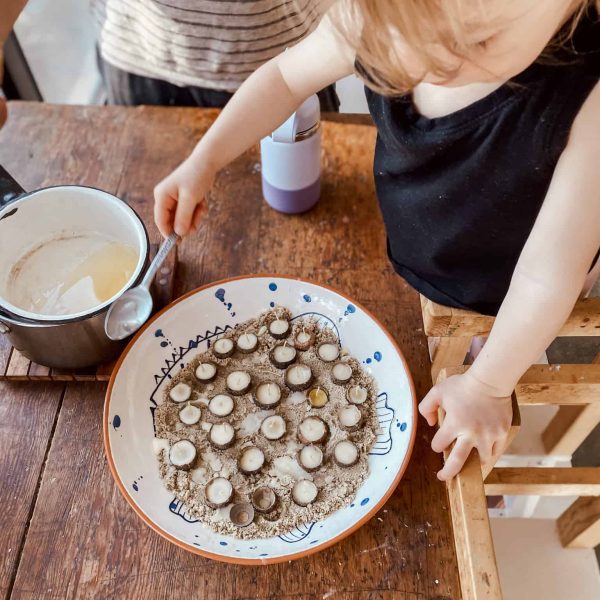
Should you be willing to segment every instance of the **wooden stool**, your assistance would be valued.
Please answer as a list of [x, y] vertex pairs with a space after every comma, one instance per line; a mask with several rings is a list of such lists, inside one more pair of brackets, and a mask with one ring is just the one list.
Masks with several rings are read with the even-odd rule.
[[[439, 373], [444, 368], [462, 365], [473, 337], [488, 335], [494, 323], [494, 318], [469, 311], [451, 308], [437, 304], [421, 296], [422, 313], [425, 333], [428, 337], [432, 366], [432, 381], [436, 381]], [[591, 404], [562, 406], [544, 431], [542, 437], [546, 453], [550, 455], [571, 456], [600, 421], [600, 405], [595, 403]], [[559, 337], [568, 336], [600, 336], [600, 296], [579, 300], [569, 318], [559, 333]], [[563, 373], [565, 386], [572, 378], [578, 378], [578, 365], [554, 365], [558, 373]], [[594, 362], [600, 363], [600, 352]], [[570, 393], [570, 389], [564, 388], [565, 393]], [[587, 391], [582, 389], [581, 393], [585, 395]]]
[[[600, 468], [487, 468], [482, 472], [478, 454], [475, 449], [469, 457], [461, 473], [448, 484], [449, 503], [453, 524], [463, 599], [502, 598], [486, 504], [486, 495], [530, 495], [579, 496], [578, 500], [557, 520], [561, 543], [567, 547], [593, 547], [600, 543]], [[600, 420], [600, 364], [587, 365], [533, 365], [521, 378], [513, 395], [513, 419], [510, 437], [515, 437], [520, 424], [519, 405], [559, 405], [560, 409], [544, 431], [543, 438], [547, 453], [571, 454]], [[422, 298], [424, 329], [430, 340], [433, 381], [439, 381], [451, 375], [465, 372], [469, 368], [462, 365], [473, 336], [489, 334], [494, 318], [462, 310], [448, 308]], [[600, 335], [600, 297], [579, 301], [561, 332], [561, 336]], [[600, 353], [594, 362], [600, 363]]]

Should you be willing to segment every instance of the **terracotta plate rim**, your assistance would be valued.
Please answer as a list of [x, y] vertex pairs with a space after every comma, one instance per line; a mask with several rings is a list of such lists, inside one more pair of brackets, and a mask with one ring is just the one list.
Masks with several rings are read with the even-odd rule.
[[[299, 559], [324, 550], [351, 535], [375, 515], [385, 504], [394, 492], [405, 472], [412, 454], [416, 437], [417, 423], [417, 403], [414, 382], [405, 357], [394, 338], [376, 316], [363, 305], [333, 287], [305, 278], [273, 273], [258, 273], [227, 278], [205, 284], [184, 294], [159, 311], [138, 331], [119, 357], [112, 372], [105, 397], [103, 416], [103, 436], [105, 452], [111, 473], [122, 495], [140, 518], [152, 529], [166, 539], [183, 549], [204, 557], [231, 564], [250, 565], [264, 565], [280, 563]], [[389, 340], [402, 360], [406, 373], [412, 398], [414, 423], [406, 454], [396, 477], [380, 501], [376, 504], [356, 523], [335, 537], [307, 550], [279, 557], [256, 559], [229, 557], [212, 553], [183, 542], [161, 528], [144, 513], [127, 490], [116, 469], [109, 440], [109, 413], [111, 395], [116, 378], [127, 355], [140, 337], [156, 320], [178, 303], [208, 288], [241, 280], [255, 278], [271, 278], [297, 281], [321, 287], [339, 295], [362, 310], [377, 324]]]

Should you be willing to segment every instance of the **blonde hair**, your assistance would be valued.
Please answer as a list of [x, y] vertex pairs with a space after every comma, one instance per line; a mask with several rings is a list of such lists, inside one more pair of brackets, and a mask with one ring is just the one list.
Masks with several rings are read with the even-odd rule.
[[[356, 54], [356, 73], [370, 89], [385, 95], [395, 96], [407, 93], [419, 83], [425, 72], [445, 80], [456, 72], [458, 63], [467, 56], [472, 49], [472, 35], [492, 20], [485, 12], [483, 0], [468, 2], [464, 0], [341, 0], [332, 11], [333, 24]], [[587, 8], [595, 4], [600, 13], [600, 0], [573, 0], [569, 18], [548, 46], [547, 50], [562, 45], [570, 39], [581, 16]], [[406, 66], [407, 62], [420, 65], [420, 73], [411, 73]], [[407, 51], [414, 60], [406, 61]]]

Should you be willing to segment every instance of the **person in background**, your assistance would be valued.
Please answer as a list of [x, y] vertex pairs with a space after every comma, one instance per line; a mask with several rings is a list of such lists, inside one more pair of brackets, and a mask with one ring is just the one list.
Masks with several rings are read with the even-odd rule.
[[[299, 41], [315, 29], [331, 0], [152, 0], [91, 0], [91, 9], [97, 28], [98, 63], [110, 104], [141, 105], [223, 107], [247, 77], [264, 63]], [[26, 0], [3, 0], [0, 15], [0, 48], [4, 43]], [[322, 111], [337, 111], [340, 105], [333, 84], [318, 92]], [[0, 127], [6, 119], [6, 101], [0, 98]]]
[[[7, 117], [7, 111], [6, 98], [3, 91], [1, 87], [0, 88], [0, 129], [6, 121]], [[0, 86], [3, 79], [3, 66], [4, 62], [3, 57], [3, 51], [0, 46]]]
[[[447, 416], [432, 440], [433, 451], [451, 450], [439, 477], [445, 481], [458, 473], [474, 447], [486, 464], [504, 451], [511, 422], [511, 394], [523, 373], [544, 352], [595, 275], [600, 243], [600, 82], [600, 0], [342, 0], [335, 4], [314, 33], [252, 74], [183, 163], [155, 188], [155, 219], [163, 235], [192, 232], [201, 220], [207, 195], [217, 172], [287, 119], [305, 99], [317, 90], [354, 72], [364, 79], [370, 111], [378, 131], [374, 167], [377, 195], [387, 231], [388, 252], [395, 270], [423, 295], [442, 304], [497, 315], [490, 336], [468, 371], [435, 385], [418, 407], [430, 426], [436, 425], [439, 407]], [[268, 89], [269, 103], [262, 101]]]

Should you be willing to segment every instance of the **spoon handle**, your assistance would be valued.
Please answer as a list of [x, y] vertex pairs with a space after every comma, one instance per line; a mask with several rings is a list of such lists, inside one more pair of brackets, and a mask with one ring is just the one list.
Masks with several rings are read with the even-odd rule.
[[159, 250], [150, 265], [140, 285], [142, 287], [149, 288], [154, 277], [157, 271], [162, 264], [169, 253], [178, 240], [177, 233], [173, 233], [164, 240]]

